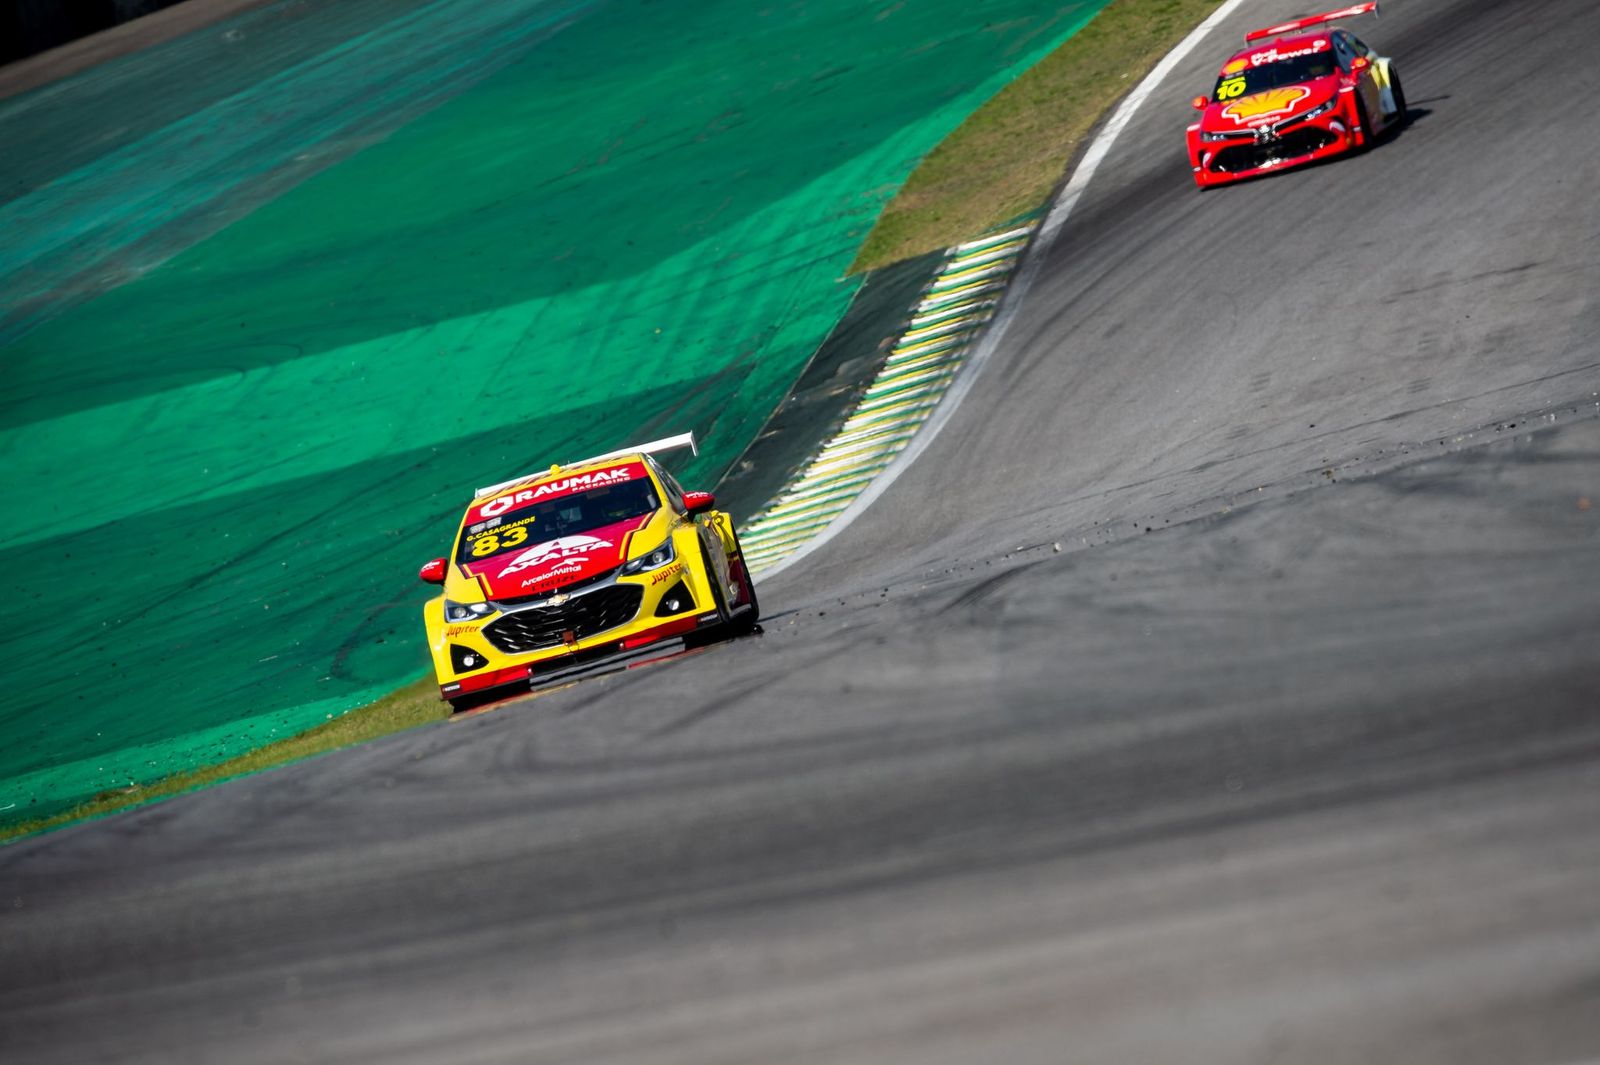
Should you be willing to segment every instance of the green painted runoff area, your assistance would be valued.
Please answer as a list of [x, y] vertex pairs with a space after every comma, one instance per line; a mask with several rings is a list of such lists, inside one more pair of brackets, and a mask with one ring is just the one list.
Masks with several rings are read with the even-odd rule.
[[677, 463], [687, 483], [710, 486], [752, 439], [846, 307], [859, 282], [842, 276], [873, 219], [919, 158], [983, 100], [1082, 25], [1105, 3], [808, 0], [784, 3], [539, 0], [300, 0], [272, 5], [0, 104], [0, 558], [7, 609], [0, 683], [0, 823], [40, 817], [107, 790], [220, 761], [365, 703], [426, 670], [416, 566], [443, 551], [474, 486], [655, 435], [693, 428], [706, 443], [699, 459]]

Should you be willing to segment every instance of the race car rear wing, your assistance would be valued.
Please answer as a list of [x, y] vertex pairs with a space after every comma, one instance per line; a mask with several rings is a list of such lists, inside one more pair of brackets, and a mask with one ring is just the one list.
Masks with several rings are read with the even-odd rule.
[[623, 448], [567, 464], [565, 466], [577, 466], [634, 454], [653, 454], [688, 447], [694, 455], [698, 455], [697, 443], [693, 431], [674, 436]]
[[[563, 464], [561, 468], [576, 467], [632, 454], [651, 454], [688, 447], [694, 455], [698, 455], [698, 448], [694, 433], [691, 432], [627, 447], [577, 461]], [[533, 478], [543, 476], [549, 471], [542, 470], [492, 485], [475, 489], [474, 500], [495, 494], [505, 489]]]
[[1246, 33], [1244, 42], [1249, 43], [1266, 38], [1286, 35], [1334, 20], [1368, 14], [1379, 15], [1379, 4], [1376, 0], [1357, 4], [1339, 10], [1293, 20]]

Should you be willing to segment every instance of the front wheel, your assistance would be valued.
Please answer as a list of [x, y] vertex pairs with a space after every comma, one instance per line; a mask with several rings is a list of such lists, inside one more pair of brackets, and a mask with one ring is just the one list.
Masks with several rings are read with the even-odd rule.
[[683, 638], [686, 648], [697, 648], [707, 646], [726, 637], [729, 623], [729, 614], [723, 590], [717, 577], [716, 572], [702, 542], [700, 547], [703, 567], [710, 587], [717, 620], [714, 624], [687, 634]]
[[1355, 103], [1357, 118], [1357, 123], [1360, 133], [1360, 139], [1353, 149], [1353, 154], [1365, 151], [1374, 143], [1374, 130], [1364, 100], [1359, 91], [1355, 95]]
[[[745, 564], [741, 550], [738, 564], [742, 574], [742, 583], [748, 599], [746, 608], [729, 622], [727, 630], [730, 637], [749, 635], [757, 629], [760, 611], [756, 590], [747, 565]], [[737, 535], [735, 535], [735, 546], [738, 547]]]
[[[735, 615], [731, 614], [724, 590], [717, 579], [716, 572], [702, 543], [702, 560], [710, 585], [718, 621], [713, 625], [685, 635], [684, 642], [687, 648], [699, 648], [721, 641], [748, 635], [756, 630], [759, 617], [759, 607], [754, 587], [746, 568], [744, 572], [744, 582], [749, 598], [748, 608]], [[741, 552], [741, 569], [743, 564]]]
[[1397, 72], [1390, 68], [1390, 81], [1391, 97], [1395, 108], [1393, 120], [1393, 127], [1398, 129], [1405, 123], [1407, 116], [1407, 104], [1401, 80]]
[[450, 706], [452, 714], [466, 713], [486, 705], [495, 699], [498, 695], [481, 692], [476, 692], [451, 698], [446, 700]]

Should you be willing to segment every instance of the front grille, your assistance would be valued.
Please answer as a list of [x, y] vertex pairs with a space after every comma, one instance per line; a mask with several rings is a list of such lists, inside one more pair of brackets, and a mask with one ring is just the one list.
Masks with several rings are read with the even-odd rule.
[[1334, 142], [1336, 137], [1327, 130], [1316, 127], [1307, 127], [1294, 130], [1275, 140], [1264, 143], [1253, 143], [1230, 146], [1219, 151], [1209, 164], [1212, 171], [1231, 173], [1256, 169], [1272, 161], [1290, 159], [1309, 154]]
[[516, 606], [546, 599], [557, 592], [571, 593], [604, 582], [617, 572], [615, 567], [602, 573], [563, 585], [555, 585], [536, 594], [524, 596], [494, 600], [495, 605], [502, 608]]
[[485, 627], [484, 636], [496, 648], [507, 653], [522, 653], [563, 644], [563, 633], [571, 632], [578, 640], [628, 622], [638, 613], [644, 589], [638, 585], [617, 585], [576, 597], [558, 606], [535, 607], [504, 615]]

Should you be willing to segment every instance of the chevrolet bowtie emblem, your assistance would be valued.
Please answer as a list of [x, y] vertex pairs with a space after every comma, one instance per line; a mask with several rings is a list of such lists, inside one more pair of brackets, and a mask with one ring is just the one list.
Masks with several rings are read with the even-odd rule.
[[545, 605], [550, 606], [558, 606], [563, 604], [569, 600], [571, 596], [562, 592], [552, 596], [546, 600]]

